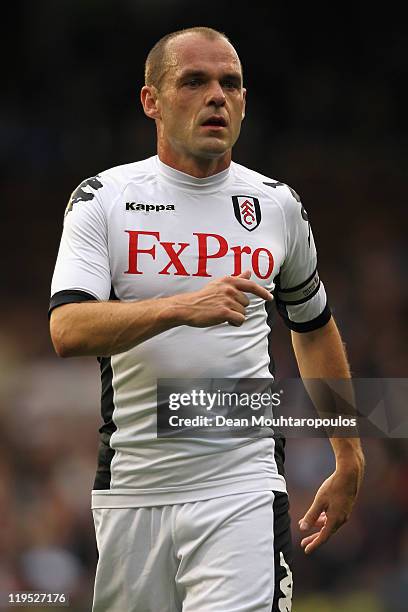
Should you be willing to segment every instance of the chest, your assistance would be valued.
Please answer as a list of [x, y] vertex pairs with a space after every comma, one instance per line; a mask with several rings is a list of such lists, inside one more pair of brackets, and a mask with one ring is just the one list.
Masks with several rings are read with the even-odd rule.
[[111, 271], [115, 291], [120, 299], [144, 299], [197, 290], [212, 279], [227, 275], [238, 275], [247, 269], [252, 270], [252, 279], [270, 290], [274, 289], [274, 279], [282, 264], [285, 252], [284, 230], [281, 212], [278, 206], [260, 194], [246, 195], [236, 191], [221, 193], [197, 194], [168, 189], [163, 190], [156, 188], [128, 188], [112, 206], [108, 221], [108, 241]]

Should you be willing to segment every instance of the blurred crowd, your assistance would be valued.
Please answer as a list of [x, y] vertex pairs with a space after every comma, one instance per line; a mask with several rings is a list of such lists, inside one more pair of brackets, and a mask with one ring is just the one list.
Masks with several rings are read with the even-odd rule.
[[[209, 25], [225, 31], [235, 42], [242, 59], [248, 94], [248, 112], [234, 160], [291, 185], [301, 196], [312, 223], [319, 254], [319, 270], [344, 339], [355, 377], [406, 377], [407, 266], [405, 172], [407, 157], [406, 93], [403, 84], [408, 55], [404, 47], [405, 33], [402, 25], [383, 14], [336, 14], [336, 27], [329, 21], [314, 29], [310, 14], [294, 17], [278, 6], [272, 16], [265, 4], [246, 16], [231, 15], [231, 4], [219, 2], [214, 20], [184, 0], [137, 2], [46, 1], [15, 3], [4, 17], [6, 27], [0, 43], [6, 62], [0, 113], [0, 148], [3, 245], [6, 261], [3, 270], [0, 341], [0, 611], [9, 609], [4, 599], [9, 591], [33, 590], [69, 593], [73, 612], [90, 610], [97, 554], [90, 505], [100, 422], [98, 402], [98, 366], [94, 359], [60, 360], [53, 353], [47, 329], [49, 286], [61, 232], [63, 212], [70, 193], [81, 180], [108, 167], [154, 155], [154, 127], [142, 114], [138, 100], [145, 56], [157, 39], [169, 31], [192, 25]], [[408, 440], [364, 440], [368, 473], [352, 520], [320, 551], [309, 558], [300, 551], [297, 521], [311, 502], [315, 490], [334, 467], [327, 440], [289, 440], [287, 446], [287, 472], [293, 520], [296, 612], [402, 612], [408, 610]], [[279, 320], [273, 333], [273, 352], [279, 377], [297, 375], [288, 333]]]

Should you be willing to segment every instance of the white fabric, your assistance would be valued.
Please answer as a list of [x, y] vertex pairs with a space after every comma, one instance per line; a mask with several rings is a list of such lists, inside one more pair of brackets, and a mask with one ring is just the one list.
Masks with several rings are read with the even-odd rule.
[[274, 493], [270, 492], [242, 494], [180, 505], [133, 509], [98, 509], [93, 511], [99, 555], [95, 584], [93, 612], [214, 612], [270, 612], [274, 593], [274, 534], [273, 507]]
[[[198, 290], [212, 279], [252, 269], [252, 279], [273, 292], [277, 273], [283, 289], [306, 281], [316, 267], [316, 252], [313, 240], [308, 244], [308, 224], [302, 217], [300, 204], [285, 184], [272, 188], [263, 183], [271, 179], [234, 163], [226, 170], [206, 179], [198, 179], [165, 166], [156, 156], [145, 160], [110, 169], [82, 188], [85, 199], [74, 198], [66, 218], [52, 285], [52, 294], [66, 290], [82, 290], [100, 300], [109, 300], [111, 283], [119, 300], [128, 301], [167, 296]], [[158, 378], [269, 378], [268, 328], [264, 301], [251, 294], [245, 323], [239, 328], [224, 324], [202, 329], [184, 326], [171, 329], [123, 353], [112, 356], [115, 431], [109, 442], [115, 452], [111, 465], [111, 489], [93, 492], [93, 507], [111, 506], [138, 506], [146, 491], [159, 503], [172, 503], [219, 496], [224, 485], [226, 493], [264, 489], [285, 491], [284, 478], [277, 472], [273, 439], [156, 440], [156, 386]], [[323, 310], [327, 301], [322, 283], [318, 293], [304, 304], [288, 307], [290, 319], [301, 322], [314, 320]], [[248, 199], [253, 217], [242, 211], [241, 223], [234, 213], [234, 197], [241, 206]], [[254, 201], [259, 201], [260, 217], [255, 228]]]

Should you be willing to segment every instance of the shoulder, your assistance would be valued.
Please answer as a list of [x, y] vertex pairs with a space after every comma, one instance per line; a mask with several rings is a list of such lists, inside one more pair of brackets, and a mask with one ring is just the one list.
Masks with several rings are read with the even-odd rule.
[[242, 165], [233, 162], [233, 169], [237, 182], [247, 183], [249, 185], [255, 186], [259, 189], [279, 200], [283, 203], [288, 199], [300, 202], [300, 198], [294, 189], [283, 182], [277, 179], [248, 168]]
[[269, 199], [277, 204], [285, 215], [291, 215], [299, 211], [299, 206], [301, 202], [300, 197], [296, 191], [292, 187], [281, 181], [241, 165], [233, 162], [233, 169], [236, 182], [255, 188]]
[[143, 160], [135, 162], [119, 165], [103, 171], [98, 174], [97, 176], [102, 184], [112, 189], [123, 190], [129, 183], [145, 181], [151, 177], [155, 177], [157, 173], [155, 162], [155, 157], [153, 157]]
[[65, 215], [71, 210], [75, 204], [82, 202], [88, 202], [92, 200], [96, 203], [112, 202], [115, 198], [123, 192], [130, 183], [135, 182], [145, 182], [150, 177], [156, 176], [154, 170], [155, 166], [154, 162], [155, 158], [152, 157], [144, 160], [116, 166], [105, 170], [91, 177], [87, 178], [80, 183], [72, 193], [66, 211]]

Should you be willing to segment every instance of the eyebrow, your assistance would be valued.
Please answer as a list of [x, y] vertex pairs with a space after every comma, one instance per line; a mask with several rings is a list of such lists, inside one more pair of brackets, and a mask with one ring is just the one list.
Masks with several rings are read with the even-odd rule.
[[[179, 83], [189, 78], [204, 78], [208, 77], [208, 73], [204, 71], [200, 70], [188, 70], [183, 73], [180, 76], [177, 80]], [[241, 86], [242, 80], [241, 76], [239, 72], [229, 72], [222, 75], [220, 79], [221, 81], [226, 80], [231, 80]]]

